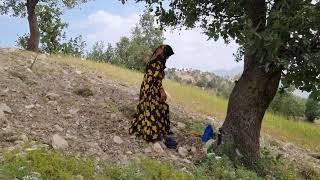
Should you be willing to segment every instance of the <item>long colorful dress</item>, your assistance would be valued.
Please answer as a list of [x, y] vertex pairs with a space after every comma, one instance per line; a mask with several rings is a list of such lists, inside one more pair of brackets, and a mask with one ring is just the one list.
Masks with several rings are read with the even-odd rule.
[[162, 81], [164, 77], [165, 62], [158, 58], [149, 62], [146, 67], [146, 72], [141, 86], [140, 93], [140, 100], [138, 106], [137, 104], [136, 112], [132, 120], [129, 130], [130, 135], [135, 133], [138, 136], [140, 136], [147, 141], [154, 141], [158, 140], [169, 132], [170, 128], [169, 113], [169, 105], [164, 102], [160, 102], [160, 90], [162, 87]]

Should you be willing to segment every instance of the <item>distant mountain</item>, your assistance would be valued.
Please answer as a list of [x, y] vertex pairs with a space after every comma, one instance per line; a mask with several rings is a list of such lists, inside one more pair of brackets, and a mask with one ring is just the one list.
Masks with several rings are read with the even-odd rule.
[[227, 76], [232, 77], [238, 75], [242, 73], [243, 67], [241, 66], [237, 66], [237, 67], [230, 69], [229, 70], [225, 69], [214, 70], [213, 72], [218, 75], [221, 76]]

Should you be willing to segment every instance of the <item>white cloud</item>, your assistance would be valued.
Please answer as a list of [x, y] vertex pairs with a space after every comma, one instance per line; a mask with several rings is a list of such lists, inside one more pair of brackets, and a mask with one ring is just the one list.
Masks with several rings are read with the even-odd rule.
[[200, 29], [195, 29], [191, 30], [187, 30], [167, 32], [165, 33], [166, 39], [165, 43], [170, 44], [173, 48], [176, 54], [170, 58], [168, 62], [168, 67], [189, 68], [194, 68], [209, 71], [220, 69], [231, 69], [237, 66], [241, 66], [241, 64], [235, 62], [233, 55], [236, 51], [238, 46], [234, 43], [230, 43], [229, 45], [224, 44], [224, 40], [220, 40], [216, 42], [212, 40], [207, 41], [207, 36], [203, 34]]
[[[176, 31], [178, 30], [164, 32], [166, 39], [165, 43], [170, 45], [174, 48], [175, 55], [170, 58], [168, 62], [168, 67], [185, 68], [192, 68], [210, 71], [220, 69], [231, 69], [237, 66], [241, 66], [241, 64], [235, 62], [232, 55], [237, 50], [237, 46], [234, 42], [226, 46], [222, 40], [215, 42], [213, 40], [207, 41], [207, 35], [201, 34], [201, 30], [197, 29], [189, 30]], [[114, 44], [119, 40], [121, 36], [129, 36], [132, 29], [139, 20], [139, 15], [135, 14], [124, 16], [114, 14], [104, 11], [97, 11], [96, 13], [89, 15], [86, 21], [82, 24], [82, 28], [88, 31], [86, 41], [90, 44], [100, 40]]]
[[87, 20], [83, 24], [81, 28], [84, 29], [88, 30], [88, 34], [86, 36], [89, 43], [102, 40], [103, 41], [108, 42], [113, 44], [117, 42], [122, 36], [126, 36], [130, 35], [131, 30], [139, 20], [139, 15], [135, 14], [134, 14], [127, 16], [122, 16], [114, 14], [104, 11], [97, 11], [96, 13], [89, 15]]

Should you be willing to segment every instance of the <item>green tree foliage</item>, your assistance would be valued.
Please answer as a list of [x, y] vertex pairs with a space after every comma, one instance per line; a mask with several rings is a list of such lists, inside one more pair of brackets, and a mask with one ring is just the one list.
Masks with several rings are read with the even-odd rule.
[[[54, 6], [38, 5], [36, 10], [36, 14], [38, 18], [40, 34], [40, 52], [45, 53], [53, 54], [58, 53], [66, 54], [80, 57], [83, 56], [86, 43], [83, 41], [81, 36], [80, 36], [67, 40], [65, 30], [68, 26], [68, 24], [62, 21], [61, 17], [63, 14], [62, 10], [58, 7]], [[30, 34], [26, 34], [18, 38], [17, 45], [27, 50], [27, 44]]]
[[315, 95], [311, 93], [308, 98], [307, 103], [306, 101], [306, 106], [305, 115], [308, 121], [312, 122], [316, 121], [314, 120], [320, 117], [320, 105], [319, 101], [315, 100], [314, 96]]
[[[253, 27], [256, 19], [258, 22], [260, 17], [253, 17], [255, 12], [249, 12], [249, 7], [254, 4], [247, 0], [233, 1], [229, 0], [223, 1], [217, 1], [205, 0], [201, 1], [179, 0], [174, 0], [169, 3], [169, 8], [165, 8], [166, 0], [135, 0], [138, 2], [145, 2], [151, 5], [151, 8], [159, 18], [162, 26], [172, 26], [176, 27], [182, 25], [191, 28], [199, 26], [210, 39], [218, 40], [221, 36], [227, 43], [234, 39], [240, 46], [239, 52], [243, 57], [244, 49], [250, 49], [250, 54], [261, 54], [259, 61], [264, 62], [267, 71], [271, 63], [273, 63], [281, 68], [283, 72], [282, 81], [286, 87], [293, 85], [297, 88], [308, 92], [313, 91], [319, 93], [320, 81], [319, 77], [320, 71], [320, 63], [318, 60], [320, 57], [320, 34], [319, 30], [320, 18], [320, 1], [303, 0], [283, 1], [278, 0], [264, 1], [259, 0], [261, 5], [266, 7], [266, 25], [261, 21], [257, 27]], [[263, 28], [259, 32], [258, 28]]]
[[221, 128], [223, 142], [229, 146], [225, 151], [233, 160], [237, 158], [237, 149], [243, 155], [242, 162], [252, 167], [259, 158], [260, 143], [259, 139], [262, 121], [264, 114], [275, 95], [281, 81], [284, 87], [294, 86], [298, 89], [313, 92], [319, 97], [320, 91], [320, 81], [319, 77], [320, 71], [320, 34], [319, 30], [320, 20], [320, 2], [309, 0], [215, 0], [203, 0], [199, 1], [183, 0], [174, 0], [170, 1], [160, 0], [135, 0], [147, 3], [159, 18], [161, 25], [177, 27], [185, 26], [189, 28], [200, 27], [208, 37], [216, 40], [222, 37], [227, 43], [233, 40], [241, 46], [236, 60], [244, 59], [244, 70], [242, 75], [236, 83], [229, 99], [226, 119]]
[[68, 41], [61, 44], [61, 49], [60, 53], [67, 55], [69, 55], [77, 57], [82, 57], [86, 54], [84, 54], [84, 50], [86, 46], [85, 40], [84, 42], [81, 35], [74, 38], [70, 38]]
[[114, 60], [114, 50], [110, 44], [107, 45], [107, 49], [105, 51], [105, 47], [106, 47], [103, 41], [97, 41], [93, 46], [91, 52], [88, 53], [87, 58], [98, 62], [108, 62], [110, 63], [113, 58]]
[[281, 92], [279, 91], [274, 98], [272, 102], [269, 107], [269, 110], [275, 113], [278, 113], [284, 115], [288, 117], [293, 117], [300, 118], [304, 117], [304, 113], [306, 108], [305, 103], [305, 99], [295, 96], [292, 92], [288, 91]]
[[129, 56], [129, 49], [131, 42], [130, 44], [130, 39], [127, 37], [122, 37], [118, 43], [116, 43], [115, 53], [116, 60], [115, 58], [115, 63], [118, 64], [126, 66], [128, 66]]
[[[29, 50], [37, 52], [39, 51], [40, 35], [42, 43], [46, 45], [46, 47], [41, 47], [47, 51], [56, 51], [59, 38], [64, 36], [61, 34], [62, 30], [68, 25], [65, 23], [61, 22], [60, 16], [61, 16], [63, 8], [73, 8], [79, 4], [87, 2], [88, 0], [29, 0], [2, 0], [0, 6], [0, 14], [6, 14], [15, 17], [19, 17], [23, 18], [28, 17], [30, 33], [28, 38], [26, 34], [18, 39], [18, 42]], [[74, 43], [75, 41], [79, 41], [82, 37], [78, 37], [69, 41], [69, 45]], [[39, 24], [37, 19], [41, 19], [41, 23]]]
[[162, 30], [158, 29], [154, 24], [155, 20], [153, 15], [147, 11], [141, 16], [139, 23], [133, 28], [131, 33], [131, 37], [122, 37], [119, 42], [117, 42], [115, 48], [108, 44], [107, 50], [103, 42], [96, 42], [91, 51], [88, 55], [88, 59], [90, 59], [102, 62], [107, 62], [124, 66], [128, 68], [133, 69], [140, 71], [144, 71], [145, 67], [151, 56], [153, 52], [157, 47], [163, 43], [164, 39]]

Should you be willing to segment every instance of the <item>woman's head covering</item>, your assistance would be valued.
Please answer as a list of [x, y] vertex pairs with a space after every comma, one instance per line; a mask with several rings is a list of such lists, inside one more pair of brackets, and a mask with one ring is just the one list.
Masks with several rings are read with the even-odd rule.
[[168, 58], [170, 56], [174, 54], [173, 49], [172, 50], [171, 46], [167, 45], [160, 45], [154, 52], [151, 58], [151, 60], [153, 60], [159, 58], [164, 59], [164, 60]]

